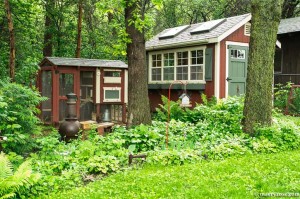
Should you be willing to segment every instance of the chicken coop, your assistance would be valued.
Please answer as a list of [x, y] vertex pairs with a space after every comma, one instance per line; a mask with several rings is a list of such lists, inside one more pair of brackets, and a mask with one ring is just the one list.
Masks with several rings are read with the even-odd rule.
[[117, 60], [104, 60], [94, 59], [72, 58], [46, 57], [39, 64], [40, 68], [37, 82], [41, 95], [48, 98], [48, 99], [41, 104], [41, 118], [43, 122], [57, 125], [65, 119], [66, 109], [67, 94], [72, 93], [77, 95], [76, 110], [77, 116], [79, 121], [86, 121], [91, 120], [99, 122], [108, 120], [115, 123], [126, 123], [126, 106], [128, 99], [128, 66], [124, 62]]

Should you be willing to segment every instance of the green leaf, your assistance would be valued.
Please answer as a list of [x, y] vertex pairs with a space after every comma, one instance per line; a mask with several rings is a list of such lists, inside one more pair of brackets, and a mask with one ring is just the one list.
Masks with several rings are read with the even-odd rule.
[[136, 146], [137, 145], [133, 144], [129, 146], [128, 149], [130, 153], [133, 153], [135, 151], [136, 147]]

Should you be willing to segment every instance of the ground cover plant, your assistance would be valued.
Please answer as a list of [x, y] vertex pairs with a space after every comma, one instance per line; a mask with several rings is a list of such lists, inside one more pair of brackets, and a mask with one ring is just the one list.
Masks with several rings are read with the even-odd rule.
[[[49, 194], [60, 193], [65, 190], [71, 190], [76, 187], [83, 186], [90, 182], [95, 181], [114, 173], [123, 172], [129, 169], [128, 158], [129, 153], [138, 154], [146, 154], [147, 158], [143, 165], [166, 166], [192, 164], [203, 161], [221, 160], [233, 157], [264, 153], [271, 153], [298, 149], [300, 145], [299, 124], [299, 119], [295, 117], [285, 116], [274, 111], [273, 126], [269, 127], [256, 127], [253, 138], [243, 132], [240, 123], [242, 118], [243, 98], [230, 98], [225, 100], [209, 102], [202, 95], [204, 103], [196, 106], [193, 110], [183, 109], [174, 102], [171, 103], [171, 119], [169, 125], [169, 138], [168, 149], [165, 141], [166, 123], [164, 119], [167, 113], [164, 105], [151, 125], [141, 125], [128, 129], [122, 126], [115, 126], [112, 133], [105, 136], [99, 136], [93, 128], [88, 134], [86, 141], [80, 138], [69, 143], [60, 142], [58, 133], [56, 129], [47, 128], [47, 136], [35, 137], [35, 152], [27, 155], [31, 162], [33, 172], [42, 176], [27, 192], [18, 193], [21, 198], [33, 198], [37, 197], [44, 198]], [[7, 153], [8, 156], [17, 167], [24, 160], [15, 153]], [[137, 160], [134, 165], [139, 164], [142, 160]]]
[[248, 155], [243, 157], [233, 157], [217, 161], [201, 161], [197, 163], [178, 166], [171, 166], [167, 167], [159, 166], [146, 166], [141, 169], [125, 171], [96, 182], [82, 188], [77, 188], [67, 192], [52, 195], [48, 198], [90, 198], [186, 198], [259, 198], [265, 194], [271, 193], [294, 194], [293, 196], [300, 196], [299, 180], [300, 178], [300, 150], [284, 152], [273, 154]]

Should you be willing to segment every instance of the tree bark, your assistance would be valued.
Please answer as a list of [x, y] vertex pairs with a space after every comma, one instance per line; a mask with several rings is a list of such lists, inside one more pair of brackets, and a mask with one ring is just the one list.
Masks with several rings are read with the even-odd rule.
[[139, 31], [134, 22], [135, 18], [134, 17], [135, 13], [140, 14], [141, 18], [144, 19], [144, 14], [141, 8], [137, 6], [137, 2], [133, 2], [129, 0], [126, 0], [125, 15], [125, 19], [126, 31], [130, 40], [127, 44], [128, 73], [128, 112], [127, 125], [128, 127], [141, 124], [151, 124], [151, 119], [150, 108], [148, 94], [147, 76], [147, 72], [146, 59], [144, 31]]
[[15, 38], [13, 22], [10, 7], [9, 0], [4, 0], [6, 13], [8, 24], [9, 33], [10, 45], [10, 55], [9, 64], [10, 76], [11, 82], [14, 82], [15, 78]]
[[82, 21], [83, 9], [82, 0], [79, 0], [78, 5], [78, 16], [77, 33], [77, 45], [75, 55], [76, 58], [80, 58], [81, 50], [81, 37], [82, 25]]
[[257, 0], [253, 0], [251, 5], [252, 13], [252, 19], [249, 55], [247, 76], [246, 85], [246, 92], [244, 110], [243, 130], [250, 134], [254, 134], [254, 127], [258, 124], [266, 126], [271, 125], [272, 117], [272, 93], [274, 60], [275, 46], [279, 22], [280, 22], [282, 2], [282, 0], [271, 0], [265, 1]]
[[53, 0], [47, 0], [45, 6], [46, 13], [45, 14], [45, 26], [44, 39], [43, 56], [47, 56], [51, 57], [53, 53], [53, 41], [52, 43], [53, 36], [52, 31], [53, 25], [53, 21], [51, 15], [51, 9], [53, 9], [54, 5], [54, 4]]

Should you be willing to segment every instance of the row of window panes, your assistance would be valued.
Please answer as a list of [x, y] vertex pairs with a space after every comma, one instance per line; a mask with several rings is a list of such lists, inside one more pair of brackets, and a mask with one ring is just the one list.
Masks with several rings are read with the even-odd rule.
[[[188, 59], [189, 59], [188, 55], [188, 51], [181, 52], [177, 52], [177, 57], [176, 76], [176, 80], [189, 80], [188, 78], [188, 74], [189, 68], [190, 66], [190, 80], [203, 80], [203, 50], [193, 50], [195, 51], [191, 51], [191, 66], [188, 65]], [[163, 56], [164, 60], [163, 71], [163, 80], [174, 80], [174, 67], [175, 63], [174, 53], [164, 53]], [[161, 69], [162, 58], [161, 54], [155, 54], [153, 55], [152, 56], [152, 67], [151, 71], [152, 73], [151, 80], [154, 81], [161, 81], [162, 79], [162, 67]]]

